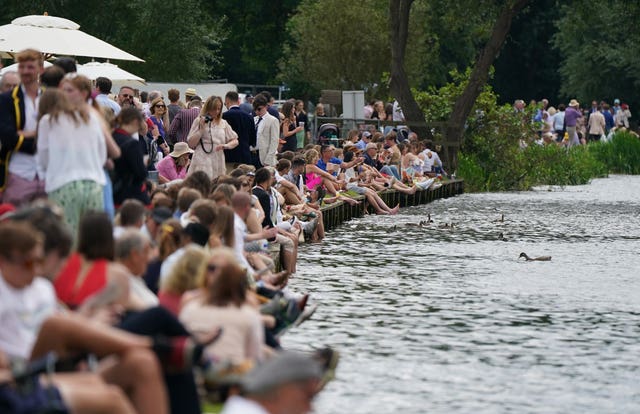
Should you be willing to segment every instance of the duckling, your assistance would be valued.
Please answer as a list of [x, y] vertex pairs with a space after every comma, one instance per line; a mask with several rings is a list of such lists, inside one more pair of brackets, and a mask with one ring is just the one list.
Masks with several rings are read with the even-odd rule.
[[503, 223], [504, 221], [504, 214], [501, 214], [501, 218], [493, 221], [495, 223]]
[[455, 223], [444, 223], [446, 224], [439, 225], [438, 228], [447, 229], [451, 229], [453, 230], [455, 226]]
[[423, 227], [426, 223], [426, 221], [421, 221], [418, 223], [404, 223], [405, 226], [410, 226]]
[[529, 257], [526, 253], [522, 252], [521, 252], [518, 258], [523, 257], [524, 257], [526, 261], [549, 261], [551, 260], [551, 256], [543, 256], [532, 258]]
[[501, 231], [498, 236], [498, 240], [503, 241], [510, 241], [507, 238], [506, 239], [504, 235]]
[[429, 212], [428, 215], [426, 222], [425, 220], [425, 225], [427, 225], [434, 222], [431, 218], [431, 214]]

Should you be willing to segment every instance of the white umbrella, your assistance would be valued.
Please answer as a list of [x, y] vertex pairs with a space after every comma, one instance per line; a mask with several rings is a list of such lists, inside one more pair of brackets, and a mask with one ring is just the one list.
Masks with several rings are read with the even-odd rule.
[[110, 63], [94, 62], [90, 62], [85, 64], [77, 66], [77, 73], [87, 77], [92, 80], [102, 77], [108, 78], [112, 81], [128, 81], [139, 82], [144, 84], [145, 80], [120, 68], [116, 65]]
[[[14, 63], [14, 64], [4, 67], [0, 70], [0, 75], [2, 75], [7, 72], [13, 71], [14, 72], [18, 72], [18, 63]], [[53, 64], [47, 61], [44, 61], [44, 68], [48, 68], [49, 67]]]
[[10, 24], [0, 26], [0, 54], [4, 57], [12, 57], [17, 53], [28, 48], [32, 48], [46, 54], [80, 56], [124, 60], [143, 61], [143, 60], [105, 42], [79, 30], [79, 25], [67, 19], [50, 16], [29, 15], [14, 19]]

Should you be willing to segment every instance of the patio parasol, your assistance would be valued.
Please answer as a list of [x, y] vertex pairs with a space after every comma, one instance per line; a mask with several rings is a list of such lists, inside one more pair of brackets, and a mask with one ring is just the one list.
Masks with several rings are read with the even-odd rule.
[[99, 77], [105, 77], [114, 82], [121, 81], [132, 81], [144, 84], [145, 80], [120, 68], [116, 65], [106, 62], [89, 62], [82, 65], [78, 65], [77, 70], [78, 74], [86, 76], [93, 81]]
[[51, 16], [30, 15], [16, 18], [9, 24], [0, 26], [0, 57], [13, 57], [16, 53], [28, 48], [32, 48], [47, 54], [93, 57], [98, 58], [122, 60], [143, 61], [143, 60], [103, 41], [79, 30], [79, 25], [67, 19]]

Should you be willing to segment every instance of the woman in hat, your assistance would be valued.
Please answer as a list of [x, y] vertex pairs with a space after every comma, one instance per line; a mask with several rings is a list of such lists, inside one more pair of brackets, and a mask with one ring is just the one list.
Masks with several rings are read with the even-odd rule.
[[202, 171], [206, 173], [211, 180], [226, 173], [224, 150], [235, 148], [239, 143], [237, 134], [225, 120], [221, 118], [222, 110], [222, 99], [217, 96], [212, 96], [207, 99], [202, 108], [199, 117], [195, 119], [187, 138], [187, 143], [194, 151], [190, 168], [188, 174], [190, 175], [197, 171]]
[[568, 146], [580, 145], [580, 141], [576, 131], [577, 121], [583, 116], [579, 109], [579, 104], [577, 100], [573, 99], [570, 102], [568, 107], [565, 112], [565, 125], [569, 138]]
[[157, 165], [159, 183], [162, 184], [176, 180], [185, 179], [190, 162], [190, 158], [194, 151], [188, 147], [187, 143], [183, 142], [179, 142], [175, 144], [174, 149], [169, 155], [161, 160]]

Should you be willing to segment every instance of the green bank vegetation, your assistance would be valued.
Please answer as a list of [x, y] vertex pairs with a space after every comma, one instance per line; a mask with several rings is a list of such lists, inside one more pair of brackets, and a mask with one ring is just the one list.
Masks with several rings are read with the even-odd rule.
[[[629, 174], [640, 174], [640, 141], [636, 135], [628, 132], [616, 133], [611, 142], [594, 143], [569, 149], [555, 145], [542, 146], [535, 143], [540, 124], [530, 122], [537, 108], [529, 106], [523, 114], [516, 114], [511, 105], [499, 105], [497, 96], [490, 85], [486, 85], [476, 101], [472, 114], [467, 121], [464, 136], [459, 155], [459, 165], [456, 176], [465, 180], [465, 190], [471, 192], [525, 190], [538, 185], [575, 185], [588, 183], [590, 179], [605, 176], [610, 173]], [[456, 98], [466, 86], [470, 72], [460, 73], [454, 70], [450, 74], [452, 81], [440, 88], [430, 88], [425, 91], [412, 91], [423, 110], [429, 123], [445, 122], [449, 118]], [[435, 141], [442, 139], [442, 131], [435, 130]]]

